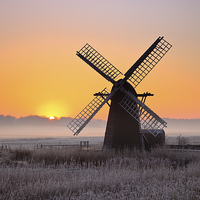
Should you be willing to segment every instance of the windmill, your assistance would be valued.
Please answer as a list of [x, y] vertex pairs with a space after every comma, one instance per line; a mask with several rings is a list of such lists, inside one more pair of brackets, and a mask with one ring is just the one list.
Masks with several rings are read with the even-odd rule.
[[[66, 126], [77, 136], [81, 131], [102, 107], [111, 99], [110, 107], [104, 141], [104, 148], [109, 149], [113, 148], [117, 149], [127, 147], [145, 147], [143, 146], [149, 142], [145, 134], [149, 134], [155, 138], [164, 132], [163, 129], [168, 124], [149, 108], [144, 104], [147, 96], [153, 96], [149, 93], [139, 94], [136, 93], [135, 89], [138, 85], [155, 66], [168, 51], [172, 46], [163, 37], [159, 37], [133, 65], [124, 75], [98, 52], [88, 44], [82, 47], [76, 54], [79, 57], [89, 65], [107, 80], [113, 84], [112, 90], [110, 92], [105, 88], [100, 92], [94, 94], [95, 98]], [[138, 97], [142, 97], [142, 100], [139, 100]]]

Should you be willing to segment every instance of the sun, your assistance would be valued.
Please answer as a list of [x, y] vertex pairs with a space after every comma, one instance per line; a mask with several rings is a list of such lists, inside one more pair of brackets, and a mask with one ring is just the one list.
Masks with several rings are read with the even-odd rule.
[[56, 118], [54, 116], [50, 116], [49, 118], [50, 120], [54, 120]]
[[48, 118], [49, 120], [53, 120], [60, 119], [60, 118], [68, 115], [69, 114], [68, 110], [69, 112], [68, 106], [67, 108], [66, 104], [59, 100], [47, 100], [49, 101], [41, 102], [38, 106], [36, 111], [36, 115], [40, 116], [44, 116]]

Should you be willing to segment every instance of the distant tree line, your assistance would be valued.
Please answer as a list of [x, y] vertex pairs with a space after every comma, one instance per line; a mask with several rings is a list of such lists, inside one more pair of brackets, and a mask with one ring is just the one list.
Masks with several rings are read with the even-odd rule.
[[[59, 119], [55, 118], [54, 120], [49, 120], [49, 118], [45, 117], [38, 116], [36, 115], [24, 117], [16, 118], [12, 116], [8, 115], [7, 116], [1, 115], [0, 116], [0, 126], [65, 126], [73, 119], [69, 117], [62, 117]], [[95, 119], [91, 121], [89, 125], [92, 127], [101, 127], [106, 125], [106, 121], [102, 120], [95, 120]]]

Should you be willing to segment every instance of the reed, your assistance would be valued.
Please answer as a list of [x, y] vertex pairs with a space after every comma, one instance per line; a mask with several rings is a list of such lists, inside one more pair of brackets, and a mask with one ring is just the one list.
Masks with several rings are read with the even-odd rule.
[[197, 152], [179, 152], [169, 151], [165, 149], [155, 149], [150, 152], [132, 151], [127, 150], [114, 152], [88, 151], [73, 148], [66, 150], [34, 150], [18, 149], [1, 153], [0, 192], [0, 199], [155, 199], [200, 199], [200, 173], [199, 169], [200, 163], [200, 154]]

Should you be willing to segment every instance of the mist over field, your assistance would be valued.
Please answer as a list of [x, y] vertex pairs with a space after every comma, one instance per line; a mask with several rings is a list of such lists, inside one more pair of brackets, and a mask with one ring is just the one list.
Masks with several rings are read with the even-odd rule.
[[[67, 124], [73, 119], [71, 118], [63, 117], [59, 119], [50, 120], [46, 117], [32, 116], [17, 118], [10, 116], [6, 116], [0, 115], [0, 138], [32, 138], [39, 137], [37, 138], [52, 137], [73, 137], [73, 133], [68, 129]], [[104, 134], [105, 129], [106, 125], [106, 121], [102, 120], [92, 120], [81, 133], [80, 137], [90, 137], [103, 136]]]
[[[39, 137], [37, 138], [50, 137], [72, 137], [73, 133], [67, 128], [67, 124], [73, 119], [64, 117], [59, 119], [49, 120], [48, 118], [36, 116], [32, 116], [17, 118], [10, 116], [6, 116], [0, 115], [0, 138], [32, 138]], [[167, 119], [163, 119], [167, 122], [167, 127], [165, 130], [167, 136], [175, 136], [179, 135], [190, 136], [200, 136], [200, 119], [171, 119], [165, 118]], [[85, 137], [91, 137], [104, 136], [106, 125], [106, 121], [104, 120], [93, 119], [83, 130], [78, 136]]]

